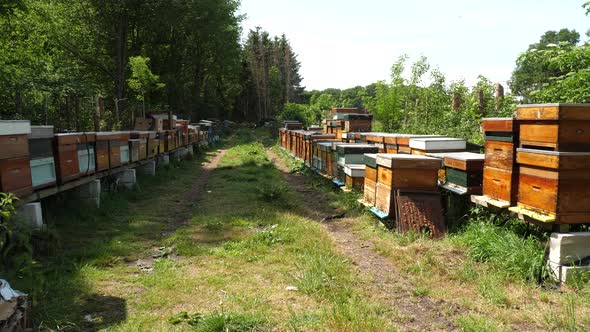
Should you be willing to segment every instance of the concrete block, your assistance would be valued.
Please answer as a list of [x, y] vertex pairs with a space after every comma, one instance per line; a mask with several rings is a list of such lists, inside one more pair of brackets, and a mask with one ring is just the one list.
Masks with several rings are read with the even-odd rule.
[[100, 180], [94, 180], [78, 187], [78, 195], [81, 200], [99, 208], [100, 208], [100, 198], [102, 189]]
[[184, 149], [178, 149], [170, 153], [170, 158], [177, 161], [182, 159], [182, 150]]
[[562, 282], [567, 282], [567, 280], [576, 274], [590, 272], [590, 265], [587, 264], [590, 257], [590, 232], [574, 232], [572, 233], [552, 233], [549, 242], [550, 251], [549, 252], [548, 264], [553, 276], [555, 280]]
[[32, 229], [41, 229], [43, 226], [42, 208], [40, 202], [29, 203], [24, 205], [20, 207], [18, 211], [18, 215], [25, 221], [29, 224]]
[[164, 154], [159, 157], [157, 166], [158, 168], [163, 167], [164, 167], [170, 164], [170, 158], [168, 154]]
[[141, 175], [155, 176], [156, 174], [156, 162], [153, 160], [152, 160], [138, 167], [137, 168], [137, 172]]
[[132, 189], [135, 185], [137, 181], [136, 180], [136, 170], [134, 169], [127, 169], [114, 175], [117, 178], [118, 184], [123, 186], [128, 189]]

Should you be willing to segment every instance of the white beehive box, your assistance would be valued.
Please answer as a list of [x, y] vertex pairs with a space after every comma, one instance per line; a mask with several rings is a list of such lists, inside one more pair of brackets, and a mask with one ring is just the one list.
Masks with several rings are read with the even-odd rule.
[[409, 144], [410, 148], [425, 151], [448, 150], [462, 150], [466, 149], [466, 140], [459, 138], [437, 137], [433, 137], [431, 138], [411, 138]]
[[365, 165], [359, 164], [348, 164], [344, 166], [344, 170], [345, 174], [351, 177], [364, 177], [365, 175]]

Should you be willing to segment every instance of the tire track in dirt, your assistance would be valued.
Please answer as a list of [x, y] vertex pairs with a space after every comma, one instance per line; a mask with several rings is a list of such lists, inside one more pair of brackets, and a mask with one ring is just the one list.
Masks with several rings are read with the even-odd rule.
[[[415, 287], [399, 273], [397, 268], [386, 258], [378, 254], [373, 243], [359, 238], [352, 229], [355, 223], [354, 218], [344, 218], [334, 222], [322, 222], [323, 227], [327, 230], [334, 242], [338, 251], [347, 258], [357, 269], [363, 280], [363, 286], [366, 292], [373, 300], [397, 311], [396, 317], [392, 317], [396, 325], [404, 331], [447, 331], [458, 330], [453, 321], [455, 316], [459, 315], [463, 310], [456, 305], [427, 297], [419, 297], [414, 295]], [[285, 162], [271, 150], [267, 150], [268, 155], [276, 167], [281, 171], [284, 178], [300, 196], [304, 203], [304, 211], [307, 217], [320, 222], [326, 217], [343, 213], [329, 207], [329, 201], [324, 194], [310, 187], [305, 176], [291, 173]]]

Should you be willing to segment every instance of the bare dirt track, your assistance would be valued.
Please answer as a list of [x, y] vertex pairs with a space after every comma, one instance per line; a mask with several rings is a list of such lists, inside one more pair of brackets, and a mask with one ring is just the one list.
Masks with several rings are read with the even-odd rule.
[[424, 296], [415, 296], [415, 287], [398, 272], [398, 268], [375, 250], [375, 246], [372, 242], [363, 240], [353, 230], [354, 218], [331, 219], [332, 216], [340, 216], [343, 212], [330, 207], [326, 196], [322, 192], [312, 189], [305, 176], [291, 173], [284, 161], [271, 150], [267, 150], [268, 155], [275, 165], [282, 173], [285, 179], [298, 194], [304, 203], [306, 216], [321, 223], [330, 235], [339, 253], [348, 259], [356, 268], [362, 278], [363, 288], [367, 296], [392, 309], [398, 314], [394, 318], [395, 324], [403, 331], [442, 331], [457, 330], [453, 318], [463, 311], [456, 305]]

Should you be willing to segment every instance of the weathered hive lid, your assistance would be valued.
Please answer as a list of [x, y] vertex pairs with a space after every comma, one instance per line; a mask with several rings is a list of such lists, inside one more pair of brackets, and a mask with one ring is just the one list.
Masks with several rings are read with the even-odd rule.
[[550, 104], [530, 104], [517, 106], [516, 117], [517, 120], [590, 120], [590, 104], [555, 103]]
[[0, 135], [27, 135], [31, 133], [31, 126], [29, 120], [0, 120]]
[[452, 150], [466, 149], [466, 140], [459, 138], [437, 137], [431, 137], [427, 138], [411, 138], [409, 143], [410, 148], [414, 149], [427, 151], [432, 150], [443, 150], [447, 149]]
[[373, 153], [377, 153], [379, 149], [376, 145], [363, 144], [350, 143], [348, 144], [337, 145], [337, 150], [339, 154], [356, 154]]
[[395, 154], [377, 154], [377, 165], [388, 168], [395, 168], [418, 169], [440, 169], [442, 166], [442, 162], [440, 159], [424, 156], [417, 155]]
[[497, 118], [482, 118], [482, 130], [486, 132], [513, 132], [514, 128], [514, 118], [508, 117], [504, 118], [500, 118], [496, 117]]
[[53, 138], [54, 136], [54, 126], [31, 126], [31, 132], [29, 135], [29, 139], [42, 139]]

